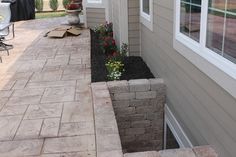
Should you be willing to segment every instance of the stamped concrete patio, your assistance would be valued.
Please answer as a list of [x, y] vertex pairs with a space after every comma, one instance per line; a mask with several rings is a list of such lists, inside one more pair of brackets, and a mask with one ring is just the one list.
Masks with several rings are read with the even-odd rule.
[[25, 156], [46, 157], [96, 157], [95, 145], [94, 120], [90, 84], [90, 35], [89, 30], [83, 30], [79, 37], [67, 37], [63, 39], [51, 39], [43, 37], [45, 32], [57, 26], [64, 22], [65, 18], [55, 18], [47, 20], [36, 20], [16, 23], [16, 38], [8, 42], [15, 45], [9, 56], [4, 55], [4, 52], [0, 52], [3, 57], [3, 63], [0, 64], [0, 157], [21, 157]]

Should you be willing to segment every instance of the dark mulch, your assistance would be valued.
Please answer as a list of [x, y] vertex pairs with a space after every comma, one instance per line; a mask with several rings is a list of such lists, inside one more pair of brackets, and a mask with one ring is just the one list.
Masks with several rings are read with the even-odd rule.
[[[107, 71], [105, 66], [106, 58], [105, 54], [102, 51], [99, 46], [99, 41], [95, 33], [91, 30], [91, 66], [92, 78], [92, 82], [98, 82], [109, 81], [107, 78]], [[125, 71], [122, 76], [121, 79], [122, 80], [140, 79], [144, 79], [144, 78], [148, 79], [150, 78], [154, 78], [154, 75], [153, 75], [148, 67], [141, 57], [125, 57], [124, 59], [124, 63]]]

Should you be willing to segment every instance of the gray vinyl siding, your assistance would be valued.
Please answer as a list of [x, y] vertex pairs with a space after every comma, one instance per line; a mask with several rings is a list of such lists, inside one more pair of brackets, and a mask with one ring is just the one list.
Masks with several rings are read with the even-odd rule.
[[129, 54], [132, 56], [139, 56], [140, 54], [140, 27], [139, 10], [139, 0], [128, 0], [128, 28], [129, 32], [128, 36], [129, 46]]
[[194, 145], [201, 145], [210, 144], [216, 147], [217, 151], [220, 153], [220, 157], [235, 157], [236, 151], [236, 100], [222, 88], [176, 51], [173, 47], [173, 23], [174, 15], [173, 11], [174, 9], [173, 0], [154, 0], [154, 23], [153, 32], [151, 31], [143, 25], [141, 25], [141, 52], [142, 56], [155, 75], [163, 78], [167, 86], [167, 99], [168, 105], [175, 115], [186, 133]]
[[103, 8], [86, 8], [87, 21], [88, 27], [92, 28], [93, 27], [98, 25], [103, 24], [106, 22], [105, 9]]

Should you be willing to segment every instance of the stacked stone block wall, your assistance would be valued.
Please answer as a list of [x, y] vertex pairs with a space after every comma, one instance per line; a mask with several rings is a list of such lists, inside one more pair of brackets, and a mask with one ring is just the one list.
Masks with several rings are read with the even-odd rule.
[[[114, 102], [114, 97], [115, 91], [119, 91], [121, 93], [130, 91], [130, 86], [129, 82], [125, 81], [117, 82], [110, 82], [108, 83], [104, 82], [94, 83], [91, 85], [92, 89], [93, 102], [94, 110], [95, 128], [96, 136], [96, 141], [97, 157], [218, 157], [217, 153], [212, 147], [208, 146], [203, 146], [191, 148], [181, 149], [173, 149], [157, 151], [154, 150], [150, 151], [140, 152], [144, 149], [138, 147], [134, 150], [137, 152], [123, 154], [119, 134], [115, 113], [114, 111], [110, 94], [108, 90], [108, 85], [110, 90], [114, 94], [111, 94]], [[149, 80], [150, 85], [155, 81], [155, 88], [157, 92], [157, 98], [165, 96], [159, 93], [165, 93], [165, 87], [162, 80]], [[140, 129], [136, 129], [135, 126], [132, 130], [131, 127], [128, 132], [128, 136], [130, 135], [137, 134], [137, 137], [141, 135], [140, 133], [146, 133]], [[131, 120], [138, 121], [142, 116], [138, 116]], [[149, 122], [148, 125], [137, 125], [140, 126], [149, 126]], [[164, 102], [164, 98], [160, 99]], [[126, 125], [130, 127], [132, 125]], [[149, 89], [148, 87], [144, 89]], [[149, 87], [152, 89], [152, 86]], [[147, 139], [150, 137], [146, 137]], [[132, 86], [132, 80], [131, 83]]]
[[121, 140], [122, 146], [124, 152], [131, 152], [144, 151], [159, 150], [163, 149], [164, 111], [166, 88], [162, 79], [138, 79], [140, 80], [121, 81], [117, 81], [107, 82], [108, 88], [112, 99], [113, 107], [115, 112]]

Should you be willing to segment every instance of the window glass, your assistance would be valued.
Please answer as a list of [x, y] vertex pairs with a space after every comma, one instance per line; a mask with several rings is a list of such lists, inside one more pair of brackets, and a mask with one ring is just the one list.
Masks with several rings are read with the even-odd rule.
[[149, 0], [143, 0], [143, 12], [149, 15], [150, 15], [150, 4]]
[[180, 32], [181, 32], [196, 41], [199, 42], [200, 38], [200, 29], [201, 11], [201, 0], [182, 0], [181, 3], [180, 20]]
[[180, 147], [176, 139], [173, 134], [168, 125], [167, 124], [167, 128], [166, 132], [167, 130], [166, 135], [166, 149], [175, 149], [180, 148]]
[[236, 1], [234, 0], [209, 0], [208, 16], [207, 35], [207, 39], [206, 46], [215, 52], [221, 55], [231, 61], [235, 63], [236, 63]]

